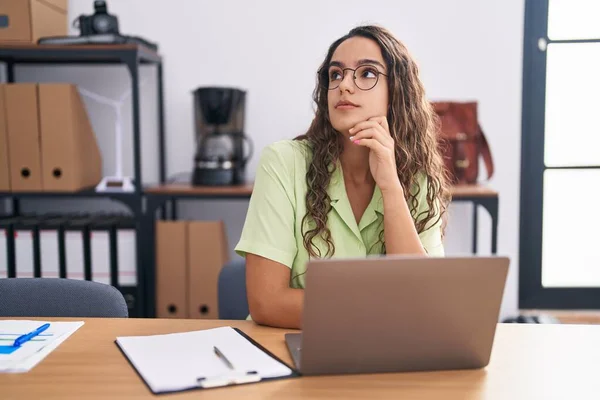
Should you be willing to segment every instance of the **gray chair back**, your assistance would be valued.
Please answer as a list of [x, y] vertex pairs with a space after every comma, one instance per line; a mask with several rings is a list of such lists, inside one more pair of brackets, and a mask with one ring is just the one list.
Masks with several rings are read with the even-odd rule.
[[232, 261], [225, 265], [220, 272], [218, 282], [218, 300], [219, 318], [233, 320], [245, 320], [249, 314], [249, 308], [247, 300], [245, 273], [245, 260], [241, 259]]
[[118, 317], [128, 318], [128, 313], [127, 305], [123, 296], [115, 287], [109, 285], [91, 281], [56, 278], [2, 278], [0, 282], [0, 316], [5, 317]]

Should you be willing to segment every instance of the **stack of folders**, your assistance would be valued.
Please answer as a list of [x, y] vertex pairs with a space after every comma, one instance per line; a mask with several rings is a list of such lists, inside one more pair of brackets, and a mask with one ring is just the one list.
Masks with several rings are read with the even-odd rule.
[[222, 327], [205, 330], [161, 335], [118, 337], [116, 343], [150, 389], [154, 394], [243, 384], [294, 377], [299, 374], [289, 367], [241, 331], [230, 327]]
[[24, 320], [0, 320], [0, 373], [18, 373], [27, 372], [41, 361], [71, 335], [85, 323], [83, 322], [55, 322]]

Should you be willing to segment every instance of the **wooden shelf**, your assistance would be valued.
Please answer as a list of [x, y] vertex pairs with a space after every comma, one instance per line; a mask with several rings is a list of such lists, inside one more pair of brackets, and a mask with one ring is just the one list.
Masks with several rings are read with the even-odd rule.
[[253, 189], [253, 184], [248, 184], [236, 186], [195, 186], [183, 183], [179, 183], [177, 184], [169, 184], [149, 187], [144, 190], [145, 193], [150, 194], [180, 196], [212, 196], [217, 197], [221, 196], [234, 197], [250, 197]]
[[[177, 195], [190, 196], [230, 196], [249, 197], [252, 193], [253, 187], [252, 183], [236, 186], [194, 186], [190, 184], [181, 183], [169, 184], [149, 187], [145, 189], [145, 193], [151, 194], [168, 195], [179, 196]], [[478, 185], [459, 185], [451, 188], [452, 197], [457, 199], [464, 198], [489, 198], [498, 197], [498, 192], [484, 186]]]
[[492, 189], [482, 185], [476, 184], [471, 185], [460, 185], [452, 186], [451, 189], [452, 197], [457, 199], [465, 197], [474, 198], [474, 197], [481, 198], [498, 198], [498, 192]]

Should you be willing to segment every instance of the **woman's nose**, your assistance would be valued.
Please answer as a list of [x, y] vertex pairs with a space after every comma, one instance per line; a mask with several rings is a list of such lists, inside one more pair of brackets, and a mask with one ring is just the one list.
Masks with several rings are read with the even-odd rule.
[[340, 83], [339, 88], [341, 92], [347, 91], [351, 93], [355, 92], [354, 91], [354, 83], [353, 72], [351, 71], [344, 71], [344, 75], [342, 80]]

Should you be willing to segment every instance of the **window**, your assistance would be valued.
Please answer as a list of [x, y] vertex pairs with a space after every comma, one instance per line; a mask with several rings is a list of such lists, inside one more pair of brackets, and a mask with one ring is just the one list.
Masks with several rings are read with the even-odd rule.
[[600, 0], [526, 0], [523, 69], [523, 101], [521, 203], [520, 208], [520, 273], [519, 306], [523, 309], [573, 309], [600, 308], [600, 187], [600, 26]]

